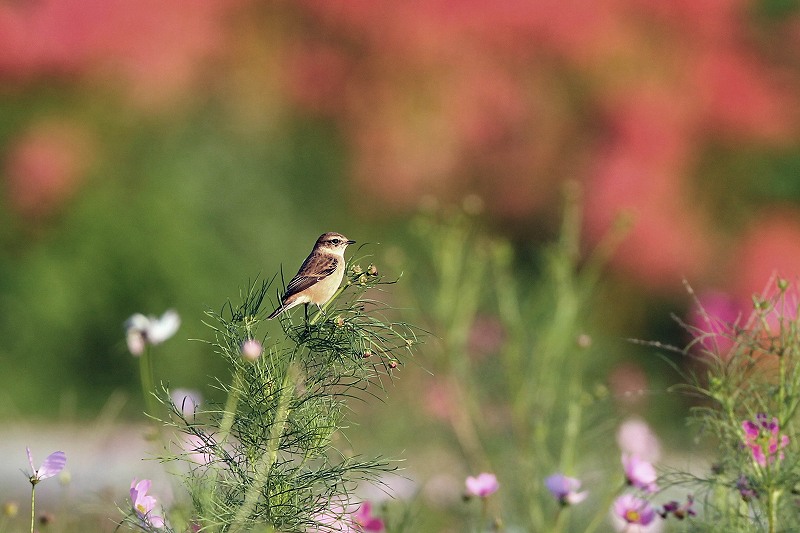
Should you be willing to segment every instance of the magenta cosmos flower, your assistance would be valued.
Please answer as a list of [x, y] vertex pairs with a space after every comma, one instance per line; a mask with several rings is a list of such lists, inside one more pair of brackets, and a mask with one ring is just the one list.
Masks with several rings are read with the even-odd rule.
[[547, 488], [556, 500], [562, 505], [573, 505], [582, 502], [588, 495], [588, 491], [577, 492], [581, 486], [581, 481], [575, 478], [569, 477], [559, 473], [550, 476], [544, 481]]
[[58, 475], [65, 468], [66, 462], [66, 454], [62, 451], [57, 451], [52, 453], [45, 459], [40, 468], [35, 469], [32, 454], [29, 447], [26, 447], [26, 452], [31, 470], [31, 474], [29, 478], [31, 484], [34, 485], [45, 479]]
[[499, 489], [499, 484], [495, 475], [490, 473], [482, 473], [477, 476], [469, 476], [466, 480], [466, 492], [468, 496], [473, 496], [483, 498], [488, 497]]
[[784, 455], [780, 450], [789, 444], [789, 437], [785, 435], [779, 435], [780, 429], [777, 417], [774, 417], [769, 421], [765, 413], [758, 413], [755, 421], [747, 420], [742, 423], [742, 427], [744, 431], [744, 443], [751, 451], [754, 460], [759, 466], [764, 467], [768, 464], [774, 462], [776, 455], [779, 459], [783, 459]]
[[622, 464], [628, 484], [635, 487], [648, 492], [655, 492], [659, 489], [656, 483], [657, 478], [657, 474], [652, 464], [639, 458], [637, 455], [622, 454]]
[[151, 484], [151, 480], [141, 480], [133, 479], [130, 490], [130, 496], [135, 514], [145, 525], [159, 529], [164, 527], [165, 523], [163, 517], [158, 515], [153, 512], [157, 504], [156, 498], [147, 494]]
[[648, 501], [637, 497], [631, 494], [623, 494], [614, 501], [612, 509], [612, 515], [615, 519], [615, 522], [622, 525], [621, 531], [628, 531], [628, 526], [648, 526], [655, 520], [657, 515], [655, 510]]
[[363, 502], [357, 511], [352, 516], [355, 526], [357, 531], [370, 532], [382, 532], [384, 529], [384, 524], [382, 519], [372, 514], [372, 505], [368, 502]]

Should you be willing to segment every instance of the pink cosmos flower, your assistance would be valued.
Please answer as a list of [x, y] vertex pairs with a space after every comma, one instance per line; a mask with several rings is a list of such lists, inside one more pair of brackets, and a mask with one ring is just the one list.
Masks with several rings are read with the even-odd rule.
[[27, 456], [31, 470], [31, 474], [29, 478], [30, 482], [34, 486], [43, 480], [57, 475], [63, 470], [66, 464], [66, 454], [62, 451], [57, 451], [50, 454], [44, 461], [39, 469], [35, 469], [30, 448], [26, 447]]
[[785, 435], [779, 435], [780, 429], [777, 417], [774, 417], [769, 421], [765, 413], [758, 413], [755, 421], [746, 420], [742, 423], [745, 445], [750, 448], [754, 460], [759, 466], [764, 467], [774, 462], [776, 455], [779, 459], [783, 459], [784, 453], [780, 450], [789, 444], [789, 437]]
[[157, 504], [156, 498], [146, 494], [151, 485], [151, 480], [143, 480], [139, 481], [134, 478], [131, 484], [130, 495], [134, 511], [137, 517], [147, 526], [159, 529], [163, 528], [165, 524], [164, 518], [158, 515], [153, 512]]
[[372, 508], [370, 502], [363, 502], [357, 511], [352, 516], [354, 522], [358, 531], [369, 532], [380, 532], [384, 530], [384, 524], [382, 519], [372, 514]]
[[588, 495], [588, 491], [577, 492], [581, 486], [581, 481], [575, 478], [569, 477], [559, 473], [550, 476], [544, 481], [547, 488], [560, 504], [564, 506], [577, 504], [583, 501]]
[[730, 295], [724, 292], [711, 291], [700, 295], [696, 304], [689, 314], [688, 321], [690, 328], [690, 332], [697, 340], [697, 348], [704, 352], [713, 354], [727, 359], [731, 349], [735, 343], [734, 337], [735, 325], [743, 313], [735, 299]]
[[621, 424], [616, 435], [618, 445], [624, 454], [636, 456], [651, 463], [657, 462], [660, 458], [661, 452], [661, 446], [658, 438], [646, 422], [638, 418], [630, 418]]
[[657, 474], [652, 464], [639, 458], [638, 456], [629, 454], [622, 454], [622, 462], [627, 482], [634, 487], [650, 492], [655, 492], [659, 489], [656, 484]]
[[655, 510], [648, 501], [637, 497], [631, 494], [623, 494], [614, 501], [612, 508], [612, 518], [618, 531], [625, 532], [640, 531], [644, 531], [648, 530], [647, 526], [653, 525], [657, 515]]
[[482, 473], [475, 477], [469, 476], [466, 480], [466, 487], [467, 495], [483, 498], [488, 497], [499, 489], [499, 484], [495, 475], [490, 473]]

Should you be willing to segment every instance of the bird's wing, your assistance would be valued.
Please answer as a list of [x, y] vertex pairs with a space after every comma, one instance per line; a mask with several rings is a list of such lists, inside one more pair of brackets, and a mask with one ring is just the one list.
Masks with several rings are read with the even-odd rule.
[[339, 260], [333, 256], [327, 255], [311, 254], [304, 262], [295, 276], [287, 286], [284, 298], [302, 291], [334, 273], [338, 265]]

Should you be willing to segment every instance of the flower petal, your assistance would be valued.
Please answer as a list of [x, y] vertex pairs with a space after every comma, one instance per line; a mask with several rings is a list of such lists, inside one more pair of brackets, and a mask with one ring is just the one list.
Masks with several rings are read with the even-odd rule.
[[29, 463], [31, 470], [31, 475], [34, 476], [36, 475], [36, 469], [33, 462], [32, 455], [32, 454], [29, 447], [26, 447], [26, 451]]
[[173, 310], [169, 310], [164, 313], [160, 319], [152, 321], [146, 331], [147, 337], [147, 341], [153, 344], [158, 344], [170, 338], [176, 333], [180, 326], [180, 318], [177, 312]]
[[46, 479], [54, 476], [60, 473], [64, 468], [66, 464], [66, 454], [62, 451], [56, 451], [49, 455], [44, 461], [41, 467], [37, 472], [37, 478], [40, 480]]

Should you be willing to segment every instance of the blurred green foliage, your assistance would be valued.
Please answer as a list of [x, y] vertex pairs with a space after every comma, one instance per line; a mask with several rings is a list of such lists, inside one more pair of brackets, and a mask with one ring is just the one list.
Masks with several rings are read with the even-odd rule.
[[[340, 177], [342, 157], [331, 132], [323, 126], [298, 120], [274, 130], [246, 131], [227, 120], [223, 107], [212, 104], [184, 112], [183, 116], [147, 117], [110, 113], [111, 103], [63, 102], [67, 97], [46, 92], [37, 99], [30, 94], [3, 103], [1, 126], [6, 136], [50, 106], [67, 104], [61, 113], [80, 116], [103, 142], [87, 182], [66, 208], [46, 220], [29, 222], [4, 211], [0, 225], [0, 362], [1, 418], [37, 414], [49, 417], [64, 415], [93, 416], [115, 389], [134, 390], [136, 362], [124, 347], [122, 322], [133, 313], [159, 314], [168, 308], [176, 308], [185, 320], [176, 340], [165, 345], [156, 362], [158, 376], [176, 386], [196, 386], [217, 370], [202, 344], [179, 341], [201, 336], [203, 309], [218, 304], [254, 276], [274, 274], [284, 263], [290, 270], [305, 255], [318, 234], [332, 228], [356, 232], [341, 207], [348, 201]], [[140, 412], [140, 399], [133, 399], [126, 412]]]

